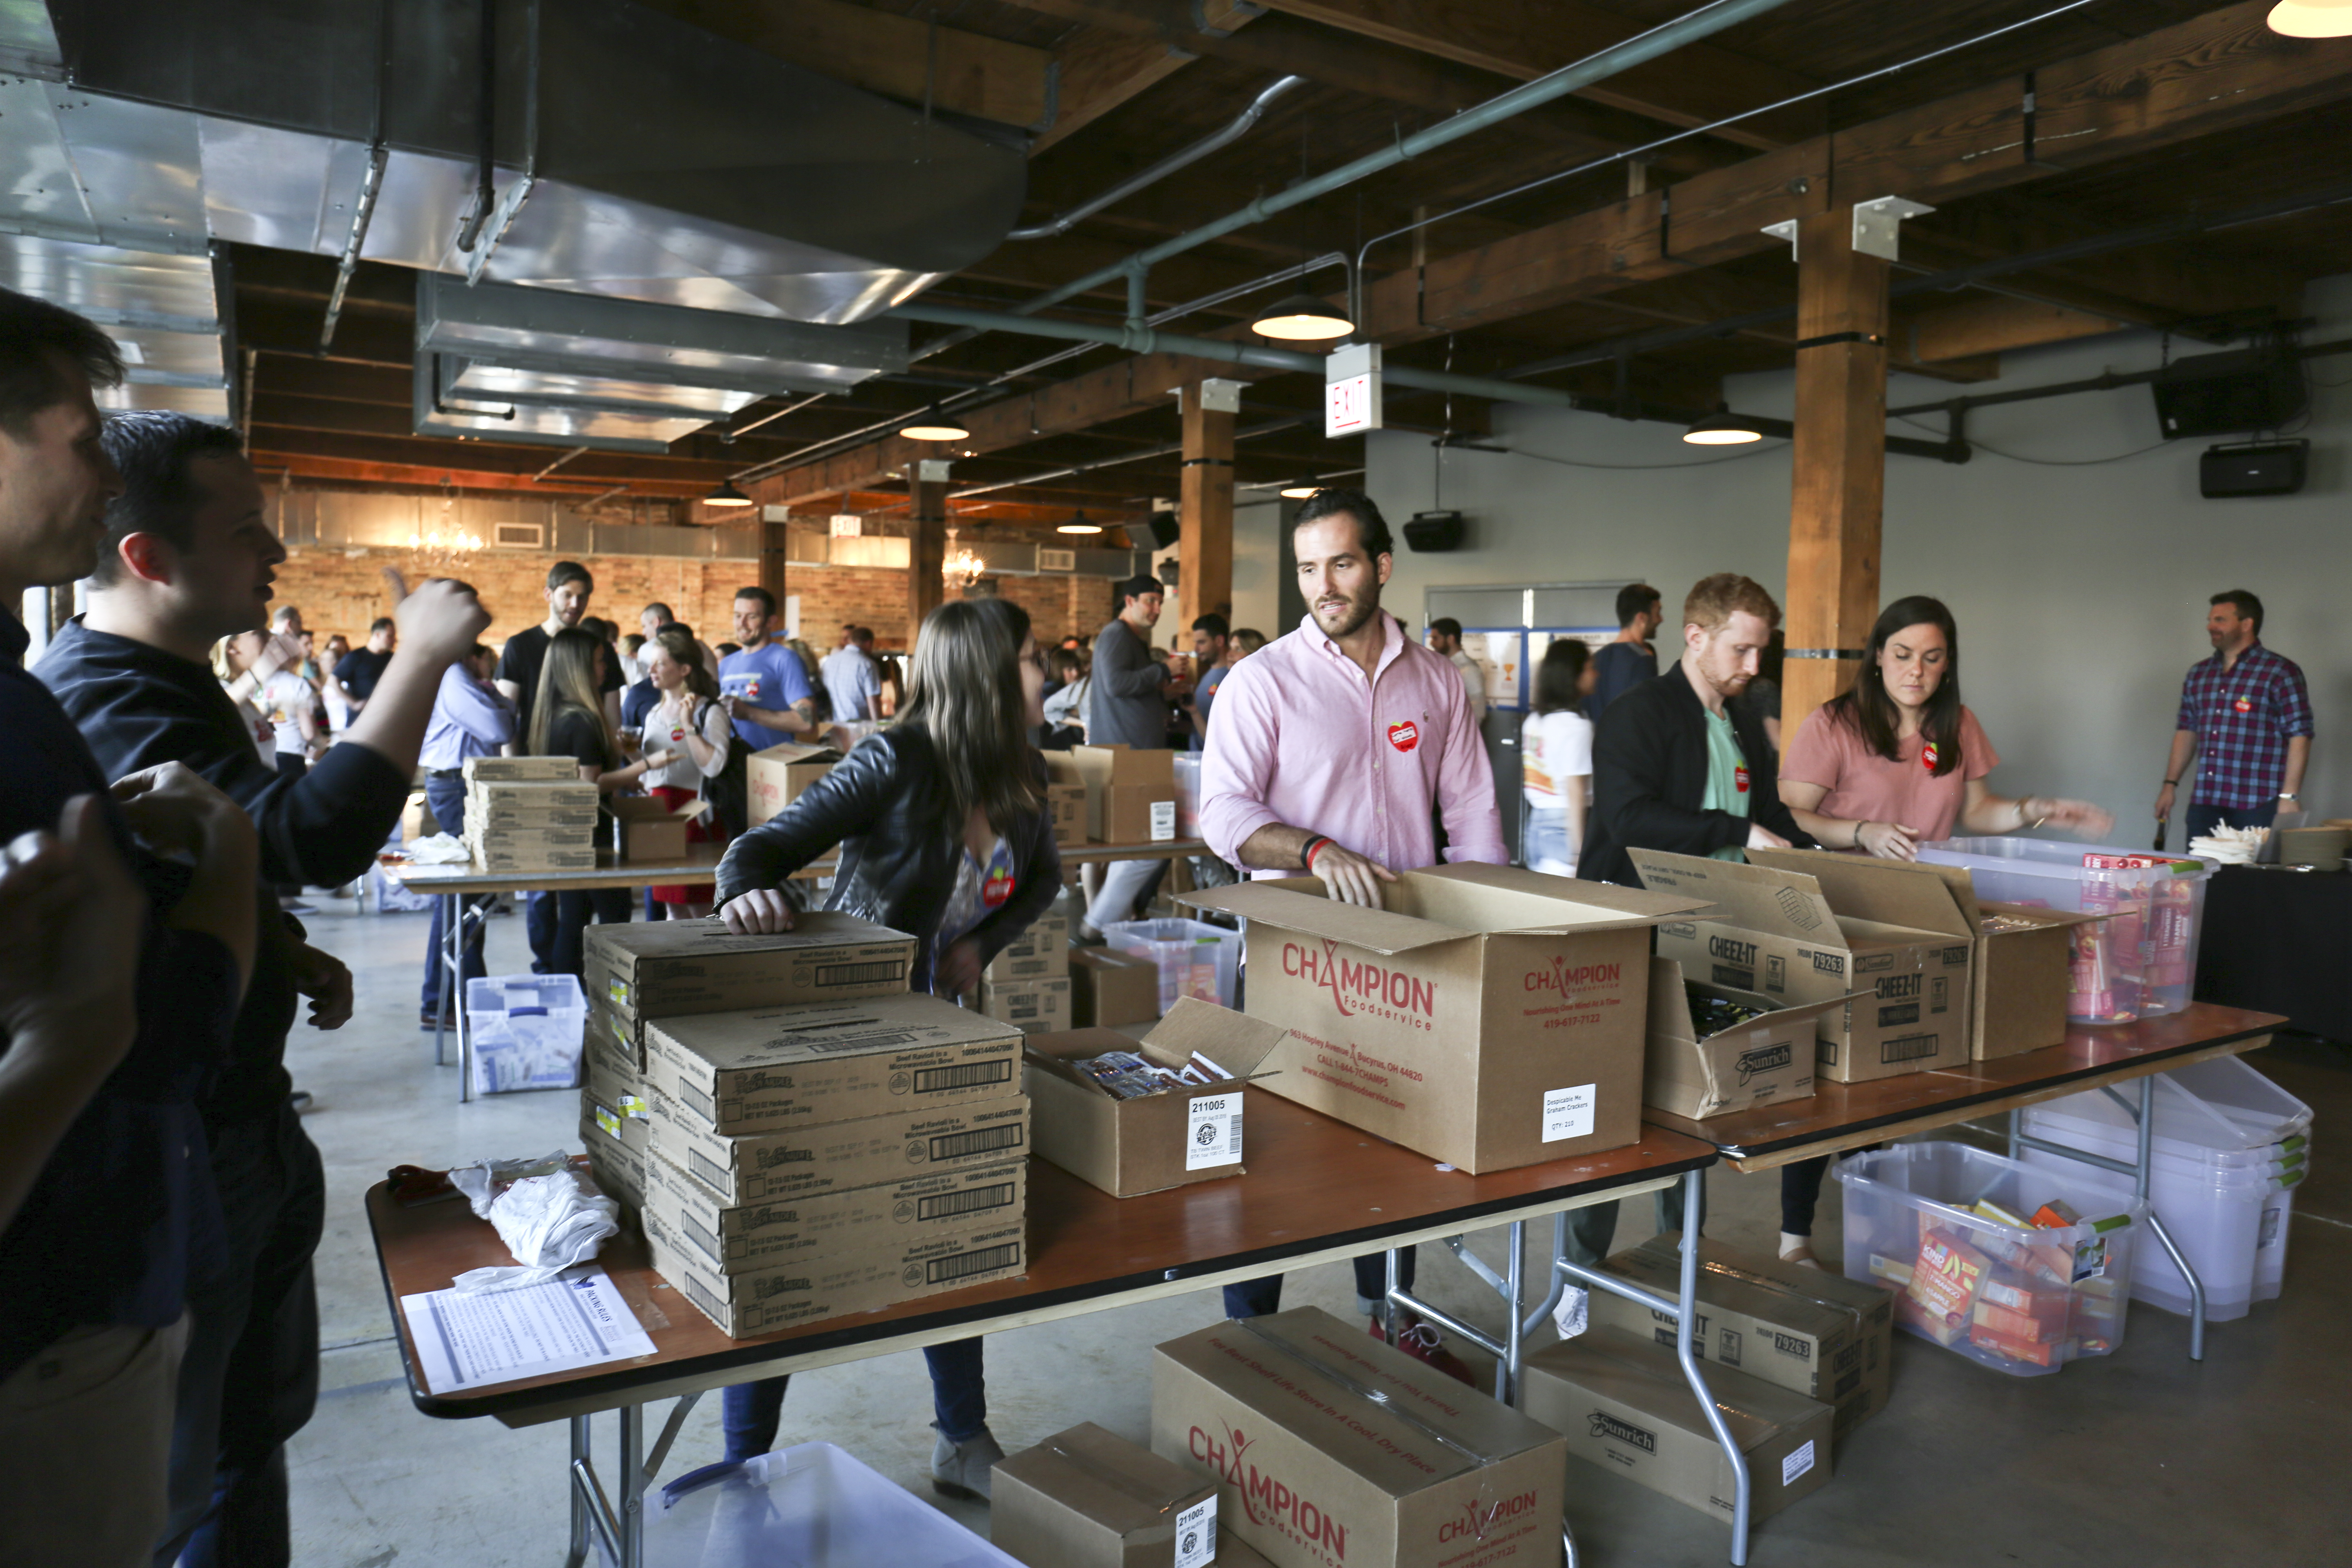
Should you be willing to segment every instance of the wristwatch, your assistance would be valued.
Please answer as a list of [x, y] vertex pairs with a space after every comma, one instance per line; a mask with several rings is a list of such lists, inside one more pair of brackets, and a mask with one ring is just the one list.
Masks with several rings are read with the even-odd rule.
[[2281, 791], [2277, 797], [2277, 799], [2299, 803], [2299, 795], [2295, 793]]

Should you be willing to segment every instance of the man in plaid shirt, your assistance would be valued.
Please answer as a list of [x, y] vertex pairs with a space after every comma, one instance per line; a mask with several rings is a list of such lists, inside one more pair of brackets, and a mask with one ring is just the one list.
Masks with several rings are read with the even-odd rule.
[[2263, 611], [2260, 600], [2249, 591], [2234, 590], [2213, 596], [2206, 629], [2216, 654], [2193, 667], [2185, 680], [2177, 727], [2155, 816], [2168, 817], [2178, 784], [2193, 761], [2199, 765], [2185, 828], [2189, 837], [2210, 834], [2216, 826], [2269, 826], [2279, 810], [2300, 812], [2299, 792], [2315, 730], [2304, 675], [2294, 663], [2269, 650], [2258, 641]]

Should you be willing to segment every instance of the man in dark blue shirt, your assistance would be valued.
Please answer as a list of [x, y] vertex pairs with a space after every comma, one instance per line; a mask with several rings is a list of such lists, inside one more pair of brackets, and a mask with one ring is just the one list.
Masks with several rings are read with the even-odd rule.
[[[65, 1128], [0, 1233], [0, 1536], [11, 1561], [137, 1561], [152, 1549], [164, 1524], [168, 1435], [193, 1281], [219, 1266], [220, 1218], [196, 1098], [222, 1058], [254, 950], [257, 911], [255, 834], [231, 803], [183, 767], [158, 768], [109, 790], [107, 777], [56, 699], [19, 666], [30, 637], [12, 611], [30, 587], [65, 585], [89, 574], [103, 540], [103, 508], [122, 484], [104, 452], [91, 386], [119, 382], [122, 368], [112, 343], [87, 321], [47, 303], [0, 289], [0, 843], [56, 827], [73, 797], [97, 795], [114, 849], [136, 869], [152, 907], [143, 931], [121, 931], [115, 940], [138, 945], [135, 1034], [128, 1052]], [[15, 1031], [29, 1021], [14, 1008], [0, 1023], [0, 1075], [17, 1084], [39, 1061]], [[133, 834], [187, 860], [175, 868], [133, 845]], [[11, 1125], [12, 1143], [41, 1136], [40, 1129]]]
[[1596, 724], [1608, 706], [1640, 682], [1657, 677], [1657, 658], [1651, 640], [1664, 622], [1660, 592], [1646, 584], [1632, 584], [1618, 591], [1615, 606], [1621, 627], [1615, 639], [1597, 649], [1593, 657], [1594, 686], [1582, 706], [1583, 716]]
[[[133, 771], [166, 757], [182, 760], [242, 805], [260, 834], [262, 875], [268, 882], [333, 886], [359, 878], [399, 821], [444, 672], [488, 624], [470, 588], [433, 581], [399, 598], [399, 643], [343, 740], [299, 779], [260, 761], [205, 660], [218, 637], [266, 623], [274, 566], [287, 555], [265, 516], [263, 493], [231, 430], [180, 415], [139, 412], [110, 420], [103, 440], [127, 487], [107, 513], [107, 545], [90, 582], [89, 610], [64, 628], [35, 669], [80, 724], [110, 774]], [[308, 1418], [316, 1393], [318, 1327], [310, 1260], [323, 1225], [324, 1188], [319, 1156], [287, 1099], [286, 1042], [303, 996], [318, 1026], [338, 1027], [352, 1013], [351, 975], [336, 959], [304, 943], [299, 924], [280, 914], [267, 922], [251, 992], [237, 1017], [229, 1062], [202, 1103], [227, 1228], [229, 1267], [191, 1299], [194, 1311], [174, 1435], [171, 1529], [157, 1556], [185, 1565], [286, 1562], [290, 1551], [282, 1445]]]

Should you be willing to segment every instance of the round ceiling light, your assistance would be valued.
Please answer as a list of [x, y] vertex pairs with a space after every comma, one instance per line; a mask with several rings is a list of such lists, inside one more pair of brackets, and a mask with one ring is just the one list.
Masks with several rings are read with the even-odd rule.
[[2284, 36], [2312, 38], [2352, 37], [2352, 0], [2281, 0], [2267, 15], [2268, 28]]
[[1765, 433], [1753, 420], [1720, 411], [1704, 417], [1691, 425], [1681, 437], [1685, 443], [1705, 446], [1723, 446], [1749, 444], [1763, 438]]
[[1066, 535], [1097, 535], [1105, 531], [1103, 525], [1088, 521], [1081, 510], [1069, 521], [1056, 527], [1056, 533]]
[[1282, 299], [1261, 310], [1251, 323], [1253, 331], [1264, 336], [1285, 341], [1318, 342], [1343, 338], [1354, 330], [1354, 325], [1343, 310], [1336, 310], [1326, 301], [1300, 291]]
[[1309, 499], [1319, 492], [1320, 487], [1310, 483], [1285, 487], [1278, 491], [1281, 499], [1298, 500]]
[[724, 480], [703, 499], [703, 505], [719, 508], [742, 508], [753, 505], [752, 499], [738, 489], [731, 480]]
[[963, 440], [971, 435], [969, 428], [943, 415], [938, 405], [934, 405], [900, 429], [898, 434], [906, 438], [931, 442], [944, 442]]

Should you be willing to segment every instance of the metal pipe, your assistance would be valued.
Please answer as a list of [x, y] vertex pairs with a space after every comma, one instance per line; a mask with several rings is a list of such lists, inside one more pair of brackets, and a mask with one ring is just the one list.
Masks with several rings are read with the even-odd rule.
[[1424, 1320], [1500, 1359], [1506, 1352], [1505, 1345], [1485, 1331], [1397, 1286], [1391, 1286], [1384, 1309], [1391, 1314], [1400, 1309], [1412, 1311]]
[[[1103, 468], [1173, 455], [1182, 450], [1181, 441], [1025, 476], [983, 484], [951, 492], [949, 499], [960, 500], [1008, 489], [1049, 482], [1053, 479], [1074, 477]], [[1234, 440], [1240, 441], [1295, 428], [1308, 422], [1307, 416], [1303, 416], [1264, 424], [1235, 432]]]
[[588, 1458], [574, 1458], [571, 1466], [576, 1505], [582, 1509], [599, 1540], [609, 1561], [616, 1564], [623, 1562], [618, 1529], [610, 1506]]
[[1504, 1290], [1507, 1317], [1502, 1360], [1497, 1371], [1496, 1396], [1499, 1403], [1515, 1405], [1520, 1392], [1523, 1352], [1523, 1329], [1519, 1311], [1524, 1286], [1525, 1221], [1513, 1221], [1508, 1227], [1508, 1247], [1507, 1277]]
[[1013, 230], [1005, 237], [1010, 240], [1034, 240], [1060, 236], [1090, 216], [1155, 184], [1239, 139], [1254, 127], [1276, 100], [1307, 81], [1303, 76], [1286, 75], [1266, 87], [1227, 125], [1172, 153], [1044, 224]]
[[[2139, 373], [2105, 374], [2099, 376], [2001, 393], [1966, 395], [1937, 402], [1888, 409], [1888, 417], [1895, 418], [1936, 412], [1962, 413], [1975, 408], [2038, 400], [2064, 395], [2109, 390], [2155, 382], [2176, 371], [2161, 368]], [[2352, 352], [2352, 338], [2297, 347], [2292, 351], [2298, 359], [2309, 359]]]
[[1465, 1237], [1455, 1236], [1445, 1238], [1444, 1245], [1467, 1268], [1490, 1287], [1508, 1299], [1507, 1283], [1500, 1274], [1467, 1248]]
[[2202, 1283], [2181, 1248], [2176, 1244], [2149, 1201], [2152, 1177], [2155, 1074], [2141, 1077], [2137, 1133], [2138, 1168], [2136, 1173], [2136, 1194], [2140, 1203], [2148, 1204], [2149, 1223], [2189, 1286], [2191, 1297], [2191, 1324], [2190, 1360], [2202, 1362], [2206, 1320], [2206, 1295]]
[[496, 0], [482, 0], [478, 105], [478, 152], [477, 189], [474, 202], [454, 242], [460, 252], [472, 252], [496, 205], [494, 185], [496, 79]]

